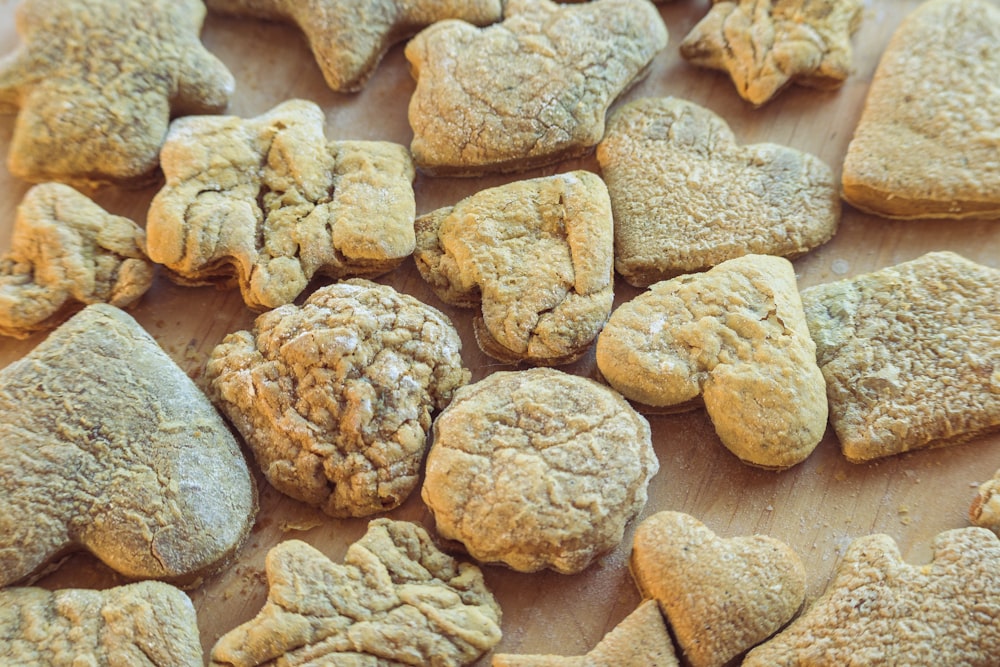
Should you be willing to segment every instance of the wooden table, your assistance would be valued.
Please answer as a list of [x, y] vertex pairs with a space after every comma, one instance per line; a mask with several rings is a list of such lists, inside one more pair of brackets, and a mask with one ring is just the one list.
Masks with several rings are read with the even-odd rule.
[[[643, 517], [665, 508], [690, 513], [724, 537], [762, 532], [790, 543], [807, 563], [809, 598], [821, 593], [850, 540], [877, 531], [894, 537], [906, 558], [917, 563], [929, 558], [931, 537], [943, 530], [969, 525], [966, 514], [976, 486], [1000, 467], [1000, 434], [955, 447], [914, 453], [864, 465], [847, 463], [831, 430], [807, 461], [781, 474], [744, 466], [720, 444], [704, 411], [678, 415], [649, 417], [661, 469], [651, 483]], [[696, 101], [725, 117], [742, 143], [773, 141], [814, 153], [838, 173], [877, 61], [890, 35], [918, 0], [866, 0], [863, 21], [853, 39], [855, 72], [838, 91], [824, 92], [792, 86], [765, 107], [754, 110], [739, 98], [726, 75], [692, 67], [680, 58], [677, 44], [709, 7], [709, 0], [685, 0], [660, 7], [672, 41], [657, 57], [647, 78], [626, 97], [673, 95]], [[329, 91], [297, 28], [209, 15], [202, 40], [233, 72], [238, 82], [230, 113], [251, 118], [292, 97], [314, 100], [326, 110], [328, 138], [391, 140], [408, 146], [412, 136], [405, 111], [414, 84], [400, 46], [389, 53], [364, 91], [350, 96]], [[627, 570], [631, 529], [622, 544], [586, 571], [573, 577], [554, 573], [520, 574], [498, 567], [484, 567], [486, 580], [503, 608], [503, 652], [583, 654], [635, 607], [640, 598]], [[190, 593], [198, 611], [206, 653], [220, 635], [257, 614], [267, 594], [262, 561], [268, 549], [284, 538], [307, 540], [339, 563], [347, 546], [365, 533], [367, 520], [333, 520], [279, 494], [260, 480], [261, 510], [254, 531], [234, 566]], [[892, 221], [860, 213], [845, 204], [841, 227], [833, 240], [794, 263], [802, 288], [900, 263], [932, 250], [950, 249], [985, 265], [1000, 267], [1000, 225], [996, 222]], [[244, 307], [238, 291], [177, 287], [161, 276], [132, 313], [189, 375], [199, 381], [207, 354], [227, 333], [250, 326], [255, 315]], [[506, 367], [481, 354], [473, 340], [470, 312], [441, 304], [409, 261], [380, 280], [443, 310], [454, 320], [464, 341], [463, 357], [475, 380]], [[473, 179], [437, 179], [418, 174], [415, 186], [418, 214], [452, 203], [487, 186], [578, 167], [599, 171], [592, 157], [521, 175]], [[89, 556], [74, 555], [38, 584], [48, 587], [105, 587], [122, 580]], [[155, 188], [136, 191], [107, 188], [92, 195], [104, 208], [142, 223]], [[29, 186], [0, 168], [0, 250], [7, 249], [16, 206]], [[7, 53], [19, 42], [11, 19], [17, 2], [0, 0], [0, 53]], [[44, 338], [38, 334], [26, 340], [0, 339], [0, 367], [23, 355]], [[416, 493], [389, 517], [417, 521], [433, 529], [432, 519]], [[15, 117], [1, 116], [0, 154], [7, 156]], [[595, 366], [592, 352], [565, 370], [591, 376]], [[638, 291], [618, 280], [615, 304], [631, 299]]]

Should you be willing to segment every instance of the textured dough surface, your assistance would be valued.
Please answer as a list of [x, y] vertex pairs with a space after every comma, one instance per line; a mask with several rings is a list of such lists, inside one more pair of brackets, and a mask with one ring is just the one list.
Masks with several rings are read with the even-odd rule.
[[482, 317], [475, 319], [477, 341], [484, 352], [504, 362], [526, 362], [549, 365], [567, 363], [581, 356], [595, 339], [611, 311], [613, 300], [613, 217], [607, 190], [602, 180], [588, 171], [575, 172], [515, 182], [481, 191], [454, 205], [424, 215], [416, 220], [417, 246], [413, 256], [420, 272], [443, 301], [454, 305], [481, 308]]
[[456, 389], [468, 382], [471, 373], [462, 366], [461, 341], [450, 320], [439, 311], [389, 287], [356, 278], [318, 289], [301, 306], [287, 305], [258, 316], [253, 330], [231, 333], [211, 353], [205, 370], [211, 398], [245, 438], [269, 482], [278, 490], [338, 517], [365, 516], [397, 507], [417, 485], [433, 411], [446, 407]]
[[258, 665], [430, 665], [449, 667], [470, 664], [501, 641], [501, 611], [476, 565], [460, 562], [438, 550], [425, 530], [417, 524], [376, 518], [360, 540], [349, 546], [341, 566], [304, 542], [291, 540], [280, 543], [267, 553], [268, 600], [256, 618], [222, 636], [211, 651], [212, 666], [251, 667]]
[[676, 97], [638, 99], [623, 106], [611, 116], [605, 137], [597, 147], [597, 156], [610, 194], [615, 218], [615, 268], [630, 284], [641, 287], [685, 273], [704, 270], [732, 258], [748, 254], [767, 254], [795, 258], [831, 239], [837, 228], [841, 209], [837, 183], [831, 168], [813, 155], [772, 143], [740, 145], [724, 120], [708, 109]]
[[814, 342], [810, 339], [792, 265], [787, 259], [760, 255], [748, 255], [724, 262], [705, 273], [684, 275], [654, 284], [648, 290], [618, 307], [597, 339], [596, 364], [608, 383], [630, 399], [649, 406], [681, 410], [695, 408], [700, 398], [723, 444], [744, 462], [766, 468], [782, 469], [803, 461], [819, 443], [825, 431], [828, 414], [823, 375], [817, 365]]
[[997, 129], [997, 111], [1000, 107], [1000, 6], [988, 0], [932, 0], [918, 5], [895, 32], [881, 57], [842, 167], [843, 198], [857, 208], [889, 218], [1000, 218], [1000, 136]]
[[693, 667], [721, 667], [781, 629], [799, 611], [805, 598], [806, 572], [799, 555], [785, 543], [764, 535], [721, 538], [694, 517], [679, 512], [661, 511], [643, 520], [635, 530], [630, 568], [640, 592], [658, 601], [686, 658]]
[[110, 214], [83, 194], [68, 186], [56, 183], [44, 183], [32, 187], [18, 206], [9, 249], [0, 259], [0, 335], [24, 338], [36, 331], [54, 328], [89, 303], [104, 302], [119, 307], [127, 307], [139, 299], [152, 285], [155, 265], [145, 255], [145, 232], [133, 220]]
[[503, 0], [205, 0], [210, 11], [293, 23], [302, 30], [329, 87], [338, 92], [355, 92], [363, 88], [390, 47], [435, 22], [447, 19], [459, 19], [475, 25], [486, 25], [502, 19]]
[[0, 61], [0, 112], [18, 112], [8, 162], [12, 175], [33, 182], [54, 180], [84, 186], [112, 183], [137, 186], [153, 179], [171, 116], [193, 113], [216, 113], [225, 109], [236, 85], [230, 71], [198, 41], [206, 10], [201, 0], [26, 0], [17, 8], [16, 21], [23, 44]]
[[163, 579], [187, 586], [224, 565], [244, 542], [256, 514], [256, 489], [238, 444], [207, 398], [133, 318], [112, 306], [97, 303], [82, 310], [21, 359], [0, 370], [0, 508], [0, 586], [17, 582], [68, 550], [88, 550], [113, 569], [129, 577]]
[[625, 525], [641, 511], [647, 500], [647, 484], [660, 466], [651, 445], [649, 423], [614, 391], [591, 380], [548, 368], [536, 368], [523, 371], [500, 371], [457, 391], [452, 402], [434, 421], [433, 442], [427, 460], [422, 497], [433, 514], [438, 532], [443, 538], [460, 541], [475, 559], [489, 563], [502, 563], [517, 571], [533, 572], [548, 568], [561, 573], [577, 573], [622, 541]]
[[442, 21], [422, 31], [407, 44], [405, 54], [417, 83], [409, 105], [409, 121], [414, 133], [411, 149], [417, 167], [432, 174], [470, 176], [486, 173], [519, 171], [554, 163], [589, 152], [604, 135], [606, 109], [645, 74], [653, 57], [667, 45], [667, 31], [657, 9], [647, 0], [599, 0], [578, 5], [561, 6], [546, 0], [507, 0], [504, 21], [481, 29], [460, 21]]
[[70, 589], [50, 591], [39, 588], [10, 588], [0, 591], [0, 652], [6, 665], [127, 665], [137, 667], [200, 667], [204, 664], [195, 610], [189, 598], [182, 591], [162, 582], [146, 581], [104, 590]]
[[304, 100], [290, 100], [253, 119], [230, 116], [195, 116], [178, 119], [171, 126], [161, 157], [166, 183], [151, 202], [147, 224], [149, 258], [169, 269], [173, 279], [183, 284], [238, 283], [245, 303], [254, 310], [264, 310], [293, 302], [316, 276], [335, 278], [380, 276], [399, 265], [413, 251], [415, 207], [413, 165], [404, 146], [380, 141], [326, 141], [324, 134], [324, 113], [318, 105]]
[[879, 534], [856, 538], [849, 546], [833, 578], [822, 595], [798, 619], [771, 640], [749, 652], [743, 667], [790, 667], [794, 665], [964, 665], [970, 667], [990, 667], [996, 665], [1000, 649], [1000, 539], [983, 528], [971, 527], [943, 532], [934, 539], [932, 562], [914, 566], [902, 561], [896, 544], [889, 536]]
[[1000, 285], [1000, 270], [979, 265], [951, 252], [934, 252], [904, 263], [848, 279], [803, 289], [802, 298], [810, 332], [817, 345], [817, 359], [826, 379], [831, 421], [846, 458], [860, 462], [922, 448], [958, 444], [1000, 428], [1000, 313], [997, 308]]
[[999, 468], [992, 478], [978, 486], [976, 495], [970, 507], [969, 518], [974, 525], [987, 528], [1000, 536], [1000, 470]]

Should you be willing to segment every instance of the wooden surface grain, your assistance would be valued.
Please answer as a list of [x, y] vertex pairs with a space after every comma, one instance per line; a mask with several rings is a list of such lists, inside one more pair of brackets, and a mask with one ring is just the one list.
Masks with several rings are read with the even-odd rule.
[[[921, 562], [929, 558], [931, 537], [943, 530], [969, 525], [966, 514], [976, 486], [1000, 466], [1000, 434], [955, 447], [917, 452], [863, 465], [847, 463], [831, 430], [806, 462], [779, 474], [740, 464], [719, 442], [705, 413], [700, 412], [649, 416], [661, 470], [651, 483], [648, 503], [640, 518], [665, 508], [690, 513], [724, 537], [764, 532], [796, 548], [807, 566], [809, 599], [822, 591], [847, 544], [856, 537], [880, 531], [894, 537], [908, 561]], [[709, 8], [709, 0], [685, 0], [660, 6], [671, 42], [656, 59], [648, 76], [623, 99], [672, 94], [698, 102], [725, 117], [742, 143], [772, 141], [810, 152], [824, 160], [838, 173], [877, 61], [893, 29], [919, 3], [915, 0], [866, 0], [861, 26], [853, 38], [855, 71], [839, 90], [824, 92], [792, 86], [762, 108], [754, 109], [740, 99], [725, 74], [694, 68], [681, 59], [676, 45]], [[391, 140], [408, 146], [411, 136], [406, 106], [414, 86], [400, 45], [390, 51], [365, 90], [354, 95], [329, 91], [299, 31], [295, 27], [209, 15], [202, 34], [203, 42], [233, 71], [238, 85], [229, 113], [253, 117], [292, 97], [314, 100], [326, 111], [328, 138]], [[482, 569], [503, 610], [503, 639], [497, 650], [505, 652], [583, 654], [638, 604], [640, 597], [627, 570], [631, 528], [622, 544], [583, 573], [571, 576], [552, 573], [522, 574], [494, 566]], [[267, 594], [262, 562], [268, 549], [283, 539], [305, 539], [339, 563], [348, 545], [365, 533], [367, 520], [334, 520], [279, 494], [259, 478], [261, 509], [257, 524], [237, 563], [190, 593], [197, 609], [206, 653], [220, 635], [257, 614]], [[951, 249], [979, 263], [1000, 268], [1000, 222], [891, 221], [859, 212], [845, 205], [840, 229], [832, 241], [794, 262], [800, 287], [831, 281], [902, 262], [933, 250]], [[187, 373], [199, 382], [208, 352], [229, 332], [249, 327], [255, 315], [244, 307], [238, 292], [174, 286], [161, 274], [141, 302], [130, 311]], [[441, 304], [409, 261], [379, 280], [443, 310], [455, 322], [464, 342], [463, 357], [475, 381], [496, 370], [511, 369], [480, 353], [472, 335], [472, 312]], [[418, 215], [450, 204], [480, 189], [523, 178], [581, 168], [600, 171], [591, 156], [524, 174], [471, 179], [440, 179], [418, 174], [415, 185]], [[47, 587], [105, 587], [122, 580], [90, 557], [78, 553], [37, 583]], [[155, 188], [126, 190], [111, 187], [90, 194], [106, 209], [142, 223]], [[15, 209], [29, 185], [12, 177], [4, 165], [0, 167], [0, 251], [8, 249]], [[19, 44], [12, 18], [17, 2], [0, 0], [0, 55]], [[23, 341], [0, 338], [0, 367], [20, 358], [45, 337], [40, 334]], [[433, 520], [416, 493], [389, 517], [420, 522], [433, 531]], [[0, 153], [6, 158], [14, 125], [14, 115], [0, 116]], [[595, 368], [592, 352], [564, 370], [592, 376]], [[616, 285], [616, 305], [639, 293], [619, 279]]]

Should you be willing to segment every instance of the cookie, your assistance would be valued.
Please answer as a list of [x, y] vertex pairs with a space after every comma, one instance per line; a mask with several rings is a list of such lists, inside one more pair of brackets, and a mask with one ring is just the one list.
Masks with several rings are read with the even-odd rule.
[[83, 194], [68, 186], [56, 183], [46, 183], [31, 187], [18, 207], [9, 250], [0, 257], [0, 335], [24, 338], [37, 331], [54, 328], [87, 304], [101, 302], [124, 308], [136, 302], [152, 285], [155, 265], [145, 255], [145, 232], [135, 222], [127, 218], [110, 214]]
[[705, 273], [685, 275], [653, 284], [647, 291], [616, 308], [597, 340], [596, 363], [606, 381], [630, 400], [659, 409], [677, 411], [704, 406], [723, 444], [745, 463], [771, 469], [783, 469], [799, 463], [811, 453], [824, 435], [828, 415], [823, 376], [817, 365], [814, 345], [807, 328], [793, 268], [787, 259], [760, 255], [748, 255], [723, 262]]
[[971, 527], [943, 532], [934, 539], [932, 562], [914, 566], [902, 561], [897, 546], [890, 536], [880, 534], [857, 538], [848, 547], [833, 578], [822, 595], [798, 619], [771, 640], [750, 651], [743, 663], [744, 667], [774, 667], [780, 665], [965, 665], [979, 667], [995, 665], [1000, 648], [1000, 541], [997, 536], [982, 528]]
[[348, 547], [342, 566], [304, 542], [291, 540], [280, 543], [267, 553], [266, 570], [269, 586], [267, 602], [255, 618], [222, 636], [211, 650], [212, 666], [246, 667], [275, 664], [374, 665], [378, 664], [459, 666], [472, 663], [499, 642], [501, 610], [476, 566], [455, 560], [438, 549], [424, 529], [416, 524], [377, 518], [369, 523], [366, 535]]
[[590, 346], [610, 314], [613, 301], [613, 217], [607, 190], [602, 180], [588, 171], [575, 172], [515, 182], [478, 192], [451, 207], [437, 210], [417, 218], [414, 259], [421, 274], [443, 301], [453, 305], [480, 309], [482, 314], [474, 319], [475, 336], [483, 352], [503, 362], [551, 365], [567, 363], [580, 357]]
[[470, 555], [485, 563], [500, 563], [520, 572], [534, 572], [547, 568], [566, 574], [579, 572], [621, 542], [626, 525], [643, 509], [647, 499], [647, 484], [660, 467], [652, 446], [648, 422], [614, 391], [591, 380], [549, 368], [536, 368], [522, 371], [499, 371], [457, 391], [451, 404], [436, 418], [421, 494], [442, 537], [462, 543]]
[[831, 168], [813, 155], [772, 143], [740, 145], [724, 120], [706, 108], [678, 98], [642, 98], [621, 106], [610, 118], [607, 131], [596, 152], [611, 198], [615, 221], [615, 267], [628, 283], [641, 287], [685, 273], [700, 271], [743, 254], [767, 254], [795, 258], [828, 241], [837, 229], [841, 211], [838, 185]]
[[1000, 535], [1000, 469], [991, 479], [979, 485], [976, 496], [971, 504], [969, 514], [970, 521], [977, 526], [987, 528]]
[[154, 667], [199, 667], [204, 664], [195, 610], [190, 599], [180, 590], [162, 582], [146, 581], [104, 590], [70, 589], [50, 591], [39, 588], [10, 588], [0, 591], [0, 654], [7, 665], [140, 665]]
[[1000, 69], [1000, 6], [988, 0], [929, 0], [918, 5], [896, 30], [881, 57], [842, 166], [843, 198], [855, 208], [888, 218], [1000, 218], [1000, 163], [998, 159], [997, 110], [1000, 106], [1000, 91], [996, 74]]
[[246, 539], [257, 512], [255, 485], [236, 440], [206, 397], [134, 319], [123, 311], [105, 304], [93, 304], [71, 318], [25, 356], [0, 370], [0, 508], [0, 587], [20, 581], [69, 551], [86, 550], [126, 577], [160, 579], [191, 587], [226, 564]]
[[861, 0], [717, 0], [703, 19], [693, 27], [680, 44], [680, 54], [692, 64], [727, 72], [741, 97], [756, 106], [765, 104], [791, 83], [825, 90], [838, 88], [851, 73], [852, 50], [851, 37], [861, 23], [862, 5]]
[[575, 657], [566, 657], [551, 655], [532, 655], [494, 654], [491, 663], [492, 667], [678, 667], [678, 663], [672, 641], [656, 602], [651, 600], [646, 600], [612, 630], [585, 656]]
[[189, 113], [216, 113], [225, 109], [235, 88], [234, 79], [226, 67], [200, 44], [199, 35], [206, 12], [202, 0], [25, 0], [17, 9], [17, 25], [22, 45], [0, 63], [0, 111], [18, 113], [8, 158], [9, 169], [14, 176], [33, 182], [54, 180], [85, 187], [104, 184], [143, 185], [155, 179], [159, 153], [171, 116]]
[[279, 491], [314, 506], [335, 517], [359, 517], [393, 509], [405, 499], [417, 484], [433, 413], [448, 404], [454, 391], [471, 378], [460, 357], [461, 341], [450, 320], [439, 311], [389, 287], [358, 279], [318, 288], [301, 306], [287, 305], [258, 316], [251, 331], [233, 332], [212, 350], [205, 369], [210, 397], [244, 437], [268, 481]]
[[260, 311], [293, 302], [303, 292], [312, 278], [378, 277], [399, 265], [413, 251], [415, 207], [413, 165], [404, 146], [386, 142], [325, 140], [323, 111], [313, 102], [292, 99], [255, 118], [243, 119], [232, 116], [193, 116], [176, 120], [171, 127], [161, 155], [166, 184], [155, 196], [148, 211], [147, 232], [149, 257], [169, 270], [171, 277], [181, 284], [238, 284], [247, 307]]
[[1000, 270], [982, 266], [951, 252], [936, 252], [861, 276], [803, 289], [802, 297], [809, 330], [817, 346], [817, 359], [826, 381], [831, 423], [847, 460], [862, 462], [917, 449], [958, 444], [1000, 428], [1000, 322], [997, 318], [997, 296], [1000, 292]]
[[206, 0], [207, 7], [214, 12], [292, 23], [302, 30], [329, 87], [337, 92], [356, 92], [363, 88], [390, 47], [435, 22], [447, 19], [459, 19], [475, 25], [488, 25], [502, 18], [502, 0], [312, 0], [304, 2], [297, 0]]
[[762, 535], [722, 538], [692, 516], [678, 512], [661, 511], [643, 520], [635, 530], [630, 568], [637, 585], [644, 595], [657, 600], [687, 660], [692, 667], [721, 667], [781, 629], [796, 615], [804, 602], [806, 583], [805, 568], [798, 554], [784, 542]]
[[442, 21], [423, 30], [406, 45], [405, 54], [417, 83], [407, 112], [414, 135], [410, 148], [418, 169], [436, 175], [473, 176], [487, 173], [520, 171], [553, 163], [590, 152], [604, 134], [606, 109], [622, 94], [646, 74], [653, 57], [667, 45], [667, 31], [659, 12], [648, 0], [599, 0], [578, 5], [558, 5], [548, 0], [506, 0], [504, 21], [481, 29], [461, 21]]

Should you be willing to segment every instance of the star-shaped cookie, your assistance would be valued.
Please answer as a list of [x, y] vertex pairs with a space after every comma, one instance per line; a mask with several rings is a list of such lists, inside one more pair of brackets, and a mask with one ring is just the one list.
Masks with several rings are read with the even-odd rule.
[[12, 112], [20, 107], [9, 155], [9, 168], [15, 176], [31, 181], [55, 180], [86, 186], [105, 183], [143, 184], [151, 179], [157, 166], [159, 151], [172, 115], [219, 112], [225, 108], [234, 89], [234, 80], [227, 68], [201, 45], [199, 35], [206, 10], [201, 0], [27, 0], [17, 9], [17, 26], [24, 43], [0, 62], [0, 111]]
[[837, 88], [850, 73], [852, 53], [850, 38], [860, 24], [862, 4], [859, 0], [752, 0], [716, 1], [710, 11], [686, 36], [680, 46], [681, 55], [693, 64], [728, 72], [740, 96], [755, 105], [763, 105], [790, 82], [821, 89]]

